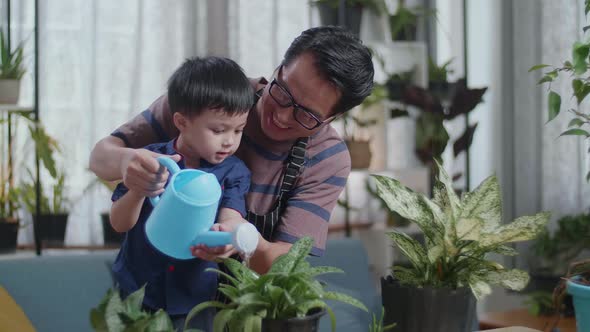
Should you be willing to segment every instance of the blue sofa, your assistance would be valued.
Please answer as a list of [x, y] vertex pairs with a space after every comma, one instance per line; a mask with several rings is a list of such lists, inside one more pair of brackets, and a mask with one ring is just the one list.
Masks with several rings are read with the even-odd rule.
[[[108, 251], [74, 255], [46, 255], [39, 257], [15, 258], [0, 259], [0, 286], [4, 287], [25, 313], [37, 331], [92, 331], [89, 321], [89, 311], [98, 304], [112, 283], [109, 267], [117, 252]], [[329, 239], [325, 256], [319, 258], [311, 256], [309, 260], [312, 265], [323, 265], [339, 267], [344, 270], [346, 274], [331, 274], [320, 277], [327, 282], [329, 289], [346, 293], [360, 300], [368, 306], [370, 311], [380, 313], [380, 299], [369, 273], [367, 257], [361, 242], [355, 239]], [[337, 302], [329, 302], [336, 315], [337, 324], [336, 331], [367, 331], [371, 315], [349, 305]], [[328, 315], [324, 315], [320, 324], [320, 331], [330, 331], [331, 327]]]

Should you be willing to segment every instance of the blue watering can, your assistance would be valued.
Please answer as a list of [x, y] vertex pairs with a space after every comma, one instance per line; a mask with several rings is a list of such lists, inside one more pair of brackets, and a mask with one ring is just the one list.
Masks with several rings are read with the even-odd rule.
[[232, 244], [237, 250], [247, 253], [251, 253], [255, 250], [258, 243], [258, 233], [255, 227], [249, 223], [240, 224], [233, 232], [210, 231], [210, 227], [214, 224], [221, 195], [221, 187], [216, 177], [212, 174], [194, 169], [187, 169], [181, 170], [171, 158], [161, 156], [157, 158], [158, 162], [169, 170], [172, 175], [161, 198], [157, 196], [149, 198], [154, 208], [146, 223], [145, 229], [148, 240], [156, 249], [171, 257], [179, 259], [194, 259], [189, 249], [191, 245], [203, 244], [210, 247]]

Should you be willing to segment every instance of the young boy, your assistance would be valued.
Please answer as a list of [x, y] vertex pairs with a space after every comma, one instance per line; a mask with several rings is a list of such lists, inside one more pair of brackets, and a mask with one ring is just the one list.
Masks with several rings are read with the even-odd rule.
[[[144, 148], [160, 154], [180, 155], [179, 168], [194, 168], [214, 174], [222, 186], [222, 196], [219, 207], [217, 222], [222, 223], [227, 220], [246, 217], [245, 196], [250, 186], [250, 172], [241, 160], [232, 155], [239, 145], [249, 111], [254, 102], [254, 92], [252, 86], [238, 65], [231, 60], [217, 57], [187, 59], [168, 81], [168, 99], [174, 123], [180, 133], [176, 140], [149, 145]], [[217, 287], [217, 278], [215, 273], [204, 272], [205, 268], [216, 267], [215, 263], [196, 258], [189, 260], [176, 260], [156, 251], [148, 242], [145, 233], [145, 223], [152, 210], [152, 206], [144, 193], [131, 190], [120, 184], [112, 195], [111, 224], [117, 232], [126, 232], [126, 236], [112, 269], [121, 293], [124, 297], [146, 284], [143, 306], [147, 310], [164, 309], [172, 318], [176, 328], [181, 330], [187, 313], [197, 304], [214, 298]], [[211, 329], [213, 310], [191, 320], [191, 327], [207, 330]], [[146, 111], [145, 116], [151, 114]]]

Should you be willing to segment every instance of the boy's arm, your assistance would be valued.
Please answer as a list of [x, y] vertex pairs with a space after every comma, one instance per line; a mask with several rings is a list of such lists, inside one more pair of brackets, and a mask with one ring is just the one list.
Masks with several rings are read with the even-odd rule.
[[135, 226], [138, 219], [145, 196], [133, 190], [130, 190], [111, 205], [110, 220], [113, 229], [119, 232], [126, 232]]

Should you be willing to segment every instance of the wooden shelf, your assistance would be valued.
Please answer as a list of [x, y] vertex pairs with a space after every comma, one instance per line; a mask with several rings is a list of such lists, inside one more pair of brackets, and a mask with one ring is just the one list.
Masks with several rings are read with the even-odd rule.
[[30, 106], [23, 106], [15, 104], [0, 104], [0, 113], [27, 113], [34, 112], [34, 107]]

